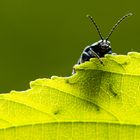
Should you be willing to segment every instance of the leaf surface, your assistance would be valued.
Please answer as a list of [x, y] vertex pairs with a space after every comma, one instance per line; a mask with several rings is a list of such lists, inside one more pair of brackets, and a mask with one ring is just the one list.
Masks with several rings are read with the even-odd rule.
[[54, 76], [50, 79], [45, 78], [43, 79], [38, 79], [30, 83], [30, 89], [22, 92], [12, 91], [8, 94], [0, 94], [0, 140], [15, 140], [17, 139], [36, 140], [93, 140], [140, 140], [140, 53], [133, 52], [126, 55], [106, 55], [106, 57], [102, 59], [104, 66], [98, 60], [94, 58], [87, 62], [80, 65], [75, 65], [76, 74], [69, 77], [60, 77]]

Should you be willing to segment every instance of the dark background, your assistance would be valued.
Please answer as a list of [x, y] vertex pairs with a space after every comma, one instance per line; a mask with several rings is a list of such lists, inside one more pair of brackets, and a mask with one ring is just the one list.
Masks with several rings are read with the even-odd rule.
[[92, 26], [90, 21], [86, 17], [87, 13], [93, 16], [99, 26], [103, 36], [107, 36], [110, 30], [117, 20], [125, 14], [129, 12], [133, 12], [133, 16], [125, 20], [117, 29], [113, 34], [110, 39], [112, 47], [114, 52], [121, 54], [125, 54], [130, 51], [139, 51], [140, 18], [139, 1], [125, 1], [119, 0], [115, 1], [111, 0], [106, 0], [102, 1], [96, 0], [77, 1], [73, 0], [69, 1], [63, 0], [56, 1], [40, 0], [41, 1], [33, 0], [1, 0], [0, 3], [0, 92], [8, 92], [11, 90], [24, 90], [29, 88], [29, 82], [34, 80], [38, 78], [48, 78], [53, 75], [62, 76], [67, 76], [71, 75], [72, 67], [77, 61], [83, 49], [88, 45], [99, 40], [99, 37], [96, 31]]

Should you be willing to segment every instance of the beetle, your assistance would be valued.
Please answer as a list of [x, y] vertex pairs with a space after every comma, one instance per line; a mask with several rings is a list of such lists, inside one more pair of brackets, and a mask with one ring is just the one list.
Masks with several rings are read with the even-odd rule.
[[[95, 21], [92, 17], [93, 16], [87, 15], [87, 16], [91, 21], [95, 27], [99, 35], [100, 39], [99, 41], [92, 44], [86, 47], [83, 51], [77, 63], [78, 65], [85, 62], [85, 61], [89, 61], [91, 57], [92, 58], [98, 58], [98, 60], [99, 60], [101, 64], [103, 64], [102, 60], [100, 58], [105, 56], [105, 54], [112, 54], [112, 50], [111, 48], [110, 41], [108, 41], [110, 37], [116, 28], [123, 20], [132, 15], [132, 13], [128, 13], [118, 20], [111, 30], [108, 35], [105, 39], [103, 38], [98, 26], [97, 25]], [[74, 74], [75, 72], [74, 68], [72, 73]]]

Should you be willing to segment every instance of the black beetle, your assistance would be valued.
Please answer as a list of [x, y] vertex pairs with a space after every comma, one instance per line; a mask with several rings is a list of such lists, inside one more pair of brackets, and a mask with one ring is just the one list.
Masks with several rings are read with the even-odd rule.
[[[91, 57], [92, 58], [98, 58], [102, 65], [103, 63], [100, 58], [103, 57], [104, 57], [105, 54], [112, 54], [112, 50], [110, 45], [110, 41], [108, 41], [109, 38], [118, 25], [127, 17], [131, 16], [132, 14], [133, 13], [129, 13], [125, 15], [117, 21], [117, 22], [113, 27], [108, 35], [105, 39], [103, 38], [99, 29], [96, 23], [93, 18], [89, 15], [86, 16], [91, 20], [91, 21], [95, 27], [101, 39], [102, 40], [98, 40], [100, 41], [94, 43], [89, 46], [86, 47], [83, 51], [77, 63], [78, 64], [84, 63], [85, 61], [89, 61]], [[75, 70], [73, 70], [73, 75], [75, 72]]]

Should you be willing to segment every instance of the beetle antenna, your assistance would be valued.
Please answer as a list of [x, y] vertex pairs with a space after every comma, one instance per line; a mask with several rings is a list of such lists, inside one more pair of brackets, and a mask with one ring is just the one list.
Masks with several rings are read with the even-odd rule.
[[116, 28], [117, 26], [118, 28], [118, 26], [122, 21], [128, 17], [134, 15], [131, 13], [129, 13], [125, 15], [117, 21], [117, 22], [113, 27], [107, 37], [106, 40], [110, 39], [109, 38]]
[[88, 15], [87, 16], [95, 26], [97, 31], [98, 31], [99, 37], [100, 35], [101, 40], [103, 40], [103, 38], [99, 29], [99, 28], [94, 20], [92, 16]]

